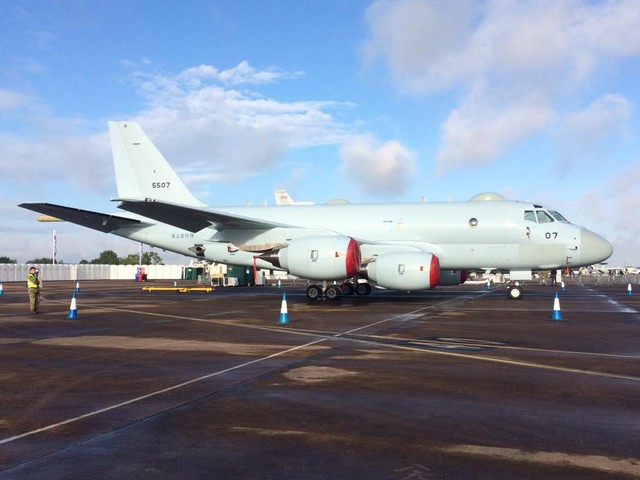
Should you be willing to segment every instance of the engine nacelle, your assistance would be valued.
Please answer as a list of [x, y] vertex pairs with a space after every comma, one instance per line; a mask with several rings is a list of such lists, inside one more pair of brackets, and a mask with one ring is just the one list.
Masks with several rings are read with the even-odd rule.
[[380, 254], [375, 261], [367, 265], [368, 277], [378, 285], [386, 288], [398, 290], [417, 290], [432, 289], [438, 285], [440, 277], [440, 267], [438, 258], [434, 254], [423, 252], [400, 252]]
[[442, 286], [450, 286], [463, 284], [467, 280], [468, 276], [468, 272], [463, 270], [441, 270], [440, 277], [438, 284]]
[[342, 280], [353, 277], [359, 271], [361, 260], [360, 248], [356, 240], [350, 237], [342, 236], [324, 236], [320, 237], [314, 237], [294, 238], [289, 242], [287, 247], [280, 249], [276, 252], [263, 255], [260, 258], [288, 271], [293, 275], [312, 280]]

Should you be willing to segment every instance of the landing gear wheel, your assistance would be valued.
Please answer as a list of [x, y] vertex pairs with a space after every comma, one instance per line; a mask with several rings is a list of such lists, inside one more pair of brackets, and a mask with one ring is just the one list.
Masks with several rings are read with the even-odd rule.
[[513, 300], [518, 300], [522, 299], [523, 293], [523, 289], [519, 286], [514, 286], [510, 288], [509, 287], [508, 292], [509, 298]]
[[367, 283], [360, 283], [355, 286], [355, 293], [358, 295], [368, 295], [370, 294], [372, 289], [370, 285]]
[[336, 286], [330, 286], [332, 287], [328, 287], [325, 291], [325, 295], [328, 299], [332, 300], [336, 299], [340, 296], [341, 292], [340, 287]]
[[316, 299], [322, 295], [322, 288], [317, 285], [312, 285], [307, 288], [306, 293], [308, 298], [311, 299]]
[[355, 288], [352, 282], [345, 282], [341, 287], [341, 293], [344, 295], [353, 295], [355, 291]]

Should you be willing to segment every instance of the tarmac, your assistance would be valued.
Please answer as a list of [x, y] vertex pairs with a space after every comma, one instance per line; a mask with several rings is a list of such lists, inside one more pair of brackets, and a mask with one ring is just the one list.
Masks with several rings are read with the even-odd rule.
[[[523, 300], [508, 300], [504, 287], [477, 285], [438, 288], [428, 292], [404, 293], [376, 290], [369, 297], [344, 297], [337, 301], [307, 300], [303, 288], [250, 287], [218, 288], [212, 292], [142, 291], [142, 286], [171, 286], [173, 282], [84, 281], [76, 294], [77, 318], [68, 318], [76, 282], [45, 282], [40, 314], [30, 314], [24, 283], [5, 284], [0, 300], [0, 479], [330, 479], [640, 479], [640, 286], [629, 295], [626, 285], [567, 285], [565, 289], [528, 284]], [[553, 320], [554, 295], [557, 291], [562, 320]], [[278, 323], [285, 291], [288, 323]]]

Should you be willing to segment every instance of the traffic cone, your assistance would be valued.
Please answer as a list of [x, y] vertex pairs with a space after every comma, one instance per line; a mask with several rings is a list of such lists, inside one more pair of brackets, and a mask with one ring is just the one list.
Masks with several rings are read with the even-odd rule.
[[4, 294], [3, 293], [3, 286], [1, 282], [0, 284], [0, 295]]
[[490, 281], [488, 278], [486, 285], [486, 290], [491, 290], [491, 286]]
[[553, 308], [552, 319], [552, 320], [557, 321], [558, 321], [562, 320], [562, 316], [560, 307], [560, 303], [558, 294], [556, 291], [555, 295]]
[[74, 292], [72, 296], [71, 304], [70, 305], [70, 309], [68, 317], [70, 319], [76, 319], [77, 317], [77, 308], [76, 293]]
[[281, 287], [281, 281], [282, 280], [278, 279], [277, 288], [280, 289]]
[[288, 324], [289, 322], [288, 317], [288, 313], [286, 297], [286, 293], [283, 293], [280, 315], [278, 323], [279, 325]]
[[632, 295], [632, 287], [631, 283], [628, 283], [627, 291], [627, 295]]
[[565, 292], [565, 285], [564, 281], [561, 281], [561, 291], [564, 292]]
[[79, 292], [80, 292], [80, 285], [78, 281], [76, 284], [76, 290], [74, 291]]

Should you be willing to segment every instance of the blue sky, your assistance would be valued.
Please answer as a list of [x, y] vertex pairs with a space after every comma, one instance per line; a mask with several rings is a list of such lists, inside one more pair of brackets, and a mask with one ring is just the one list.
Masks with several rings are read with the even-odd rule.
[[[495, 191], [508, 198], [540, 202], [558, 209], [564, 216], [605, 236], [616, 248], [610, 264], [640, 264], [640, 116], [640, 3], [636, 0], [427, 1], [423, 0], [373, 1], [331, 0], [302, 2], [296, 1], [23, 1], [4, 4], [0, 24], [0, 186], [0, 254], [24, 262], [35, 257], [51, 257], [51, 232], [58, 231], [58, 259], [69, 263], [97, 257], [106, 248], [124, 255], [138, 251], [136, 243], [72, 225], [36, 223], [32, 212], [15, 207], [23, 201], [42, 201], [114, 213], [116, 191], [106, 124], [107, 120], [137, 120], [202, 202], [214, 205], [273, 204], [273, 189], [286, 188], [294, 199], [323, 203], [337, 197], [356, 202], [388, 202], [465, 200], [482, 191]], [[183, 259], [160, 253], [166, 260]]]

